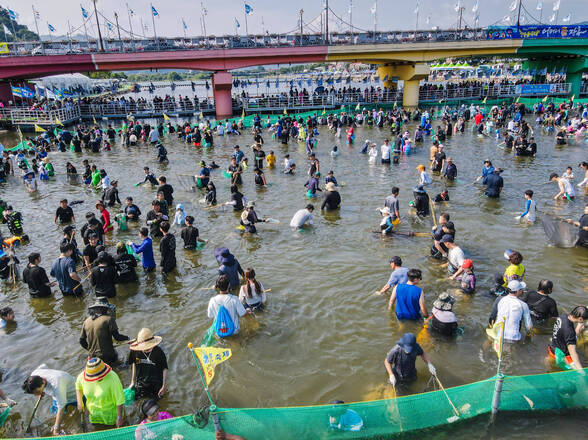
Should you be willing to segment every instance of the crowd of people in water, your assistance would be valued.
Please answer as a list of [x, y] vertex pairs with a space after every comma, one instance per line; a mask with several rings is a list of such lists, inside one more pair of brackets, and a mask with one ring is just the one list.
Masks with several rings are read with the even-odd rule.
[[[50, 181], [58, 170], [98, 191], [100, 197], [82, 219], [77, 219], [72, 208], [80, 201], [61, 199], [53, 220], [62, 227], [63, 236], [48, 274], [34, 249], [36, 238], [26, 235], [26, 224], [33, 219], [23, 218], [18, 207], [0, 201], [0, 216], [7, 229], [1, 238], [0, 277], [6, 283], [25, 283], [32, 298], [50, 298], [55, 285], [64, 297], [80, 297], [93, 290], [96, 296], [80, 329], [79, 344], [89, 353], [86, 365], [75, 375], [41, 365], [24, 378], [23, 392], [37, 396], [51, 395], [56, 416], [51, 433], [59, 436], [67, 406], [75, 407], [94, 424], [120, 427], [125, 424], [123, 407], [128, 389], [134, 392], [145, 418], [136, 430], [137, 440], [150, 438], [146, 423], [172, 417], [156, 403], [169, 391], [167, 354], [159, 346], [163, 338], [144, 327], [133, 340], [121, 333], [116, 322], [116, 309], [108, 300], [117, 296], [117, 284], [141, 282], [136, 271], [153, 272], [160, 268], [163, 278], [176, 270], [176, 246], [195, 252], [207, 242], [200, 235], [193, 215], [187, 213], [166, 176], [157, 176], [146, 166], [143, 179], [135, 184], [156, 188], [151, 206], [137, 206], [128, 187], [121, 199], [117, 180], [103, 167], [86, 159], [56, 170], [51, 159], [63, 151], [100, 153], [150, 143], [159, 162], [169, 162], [164, 142], [172, 136], [196, 147], [212, 148], [220, 135], [235, 140], [230, 162], [222, 164], [200, 161], [187, 189], [201, 193], [204, 210], [228, 206], [238, 213], [242, 234], [257, 234], [256, 223], [280, 221], [258, 216], [255, 204], [241, 192], [245, 171], [251, 166], [256, 187], [269, 187], [264, 168], [279, 168], [283, 179], [300, 172], [309, 177], [304, 186], [308, 203], [295, 213], [289, 224], [292, 229], [312, 228], [314, 210], [338, 210], [344, 202], [338, 190], [340, 184], [333, 171], [322, 169], [317, 148], [318, 127], [329, 130], [352, 145], [357, 126], [377, 126], [391, 134], [380, 147], [366, 139], [357, 150], [370, 162], [392, 167], [418, 148], [429, 147], [429, 157], [414, 171], [418, 182], [408, 203], [414, 216], [433, 218], [430, 256], [447, 264], [447, 275], [465, 296], [479, 292], [474, 263], [460, 246], [458, 228], [447, 211], [435, 218], [432, 207], [450, 199], [447, 190], [433, 196], [427, 193], [433, 177], [453, 181], [460, 173], [442, 142], [467, 130], [499, 140], [501, 147], [517, 155], [533, 157], [537, 151], [533, 130], [552, 133], [557, 144], [587, 141], [588, 107], [572, 101], [538, 103], [530, 109], [520, 103], [505, 104], [487, 109], [473, 105], [442, 109], [437, 120], [427, 111], [411, 111], [399, 107], [315, 115], [304, 118], [284, 114], [276, 121], [256, 115], [250, 128], [238, 120], [148, 124], [135, 120], [125, 121], [120, 128], [78, 125], [74, 130], [54, 130], [30, 139], [26, 149], [1, 151], [0, 179], [8, 188], [24, 185], [29, 192], [39, 191], [38, 179]], [[489, 313], [487, 334], [495, 341], [501, 331], [505, 342], [516, 344], [536, 326], [552, 326], [552, 339], [545, 352], [559, 368], [584, 372], [577, 348], [588, 314], [587, 305], [580, 304], [562, 313], [551, 295], [555, 283], [543, 278], [535, 289], [527, 286], [523, 254], [510, 248], [505, 253], [506, 264], [486, 290], [495, 300]], [[218, 264], [217, 294], [211, 298], [206, 311], [220, 339], [238, 334], [240, 317], [263, 310], [268, 292], [252, 267], [243, 268], [234, 254], [224, 246], [213, 251]], [[375, 295], [389, 295], [388, 306], [399, 320], [422, 321], [429, 331], [450, 336], [460, 333], [459, 318], [452, 309], [459, 296], [444, 291], [428, 306], [421, 286], [422, 270], [403, 266], [401, 255], [390, 258], [391, 278]], [[416, 359], [420, 355], [434, 377], [437, 370], [412, 333], [405, 333], [385, 357], [385, 369], [392, 387], [416, 380]], [[553, 198], [566, 203], [588, 188], [588, 162], [580, 162], [576, 179], [573, 166], [548, 176], [558, 186]], [[400, 189], [391, 185], [389, 195], [384, 196], [378, 235], [413, 234], [401, 231]], [[489, 158], [481, 163], [479, 179], [488, 198], [500, 198], [505, 180]], [[308, 161], [297, 167], [288, 153], [279, 159], [273, 150], [265, 151], [264, 135], [284, 144], [304, 142]], [[132, 379], [126, 391], [115, 370], [120, 361], [114, 344], [128, 342], [127, 364], [132, 365]], [[521, 221], [535, 223], [537, 211], [532, 189], [521, 188]], [[588, 203], [576, 219], [566, 221], [578, 229], [577, 247], [588, 247]], [[220, 171], [230, 182], [230, 201], [218, 202], [214, 177]], [[108, 244], [132, 224], [138, 229], [138, 242], [117, 241], [113, 250]], [[11, 326], [18, 318], [7, 302], [0, 307], [0, 328]], [[16, 246], [30, 248], [24, 270], [19, 274]], [[251, 138], [252, 146], [243, 149], [235, 142], [241, 138]], [[241, 439], [219, 430], [217, 438]], [[17, 404], [0, 390], [0, 396], [10, 405]], [[322, 156], [339, 154], [336, 146], [329, 152], [321, 151]], [[415, 121], [417, 129], [412, 133], [405, 127]], [[320, 192], [325, 192], [320, 208], [316, 206]], [[155, 260], [154, 247], [159, 247], [160, 261]], [[177, 238], [171, 226], [182, 228]]]

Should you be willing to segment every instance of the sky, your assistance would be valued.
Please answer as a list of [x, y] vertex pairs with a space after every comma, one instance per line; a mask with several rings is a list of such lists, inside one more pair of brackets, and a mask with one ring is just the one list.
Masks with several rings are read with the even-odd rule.
[[[183, 18], [187, 27], [186, 32], [188, 36], [202, 35], [201, 20], [201, 2], [207, 11], [205, 18], [207, 35], [212, 35], [245, 34], [244, 0], [153, 0], [153, 5], [160, 15], [154, 19], [158, 36], [184, 36]], [[284, 33], [298, 28], [299, 10], [303, 9], [303, 22], [312, 24], [304, 28], [305, 32], [320, 31], [320, 14], [324, 0], [299, 0], [295, 1], [273, 0], [246, 0], [253, 10], [247, 19], [249, 33]], [[93, 2], [88, 0], [0, 0], [0, 5], [13, 10], [19, 14], [18, 22], [27, 25], [31, 30], [35, 30], [32, 6], [40, 13], [39, 30], [41, 34], [49, 34], [47, 22], [57, 29], [53, 35], [65, 35], [68, 31], [68, 20], [77, 33], [84, 34], [80, 4], [90, 13], [93, 9]], [[140, 33], [142, 18], [145, 35], [153, 36], [153, 24], [149, 0], [97, 0], [98, 11], [114, 22], [114, 12], [118, 12], [122, 36], [129, 27], [129, 20], [125, 3], [135, 12], [131, 20], [134, 33]], [[417, 24], [416, 0], [377, 0], [377, 30], [413, 30]], [[458, 15], [454, 9], [458, 0], [418, 0], [418, 29], [429, 29], [434, 26], [445, 29], [455, 27]], [[479, 0], [479, 26], [516, 23], [515, 12], [509, 12], [509, 6], [519, 0]], [[375, 0], [352, 0], [352, 24], [361, 29], [374, 31], [374, 16], [371, 11]], [[560, 0], [558, 24], [567, 24], [561, 20], [571, 13], [570, 23], [588, 21], [588, 0]], [[350, 0], [329, 0], [329, 6], [340, 18], [331, 16], [329, 22], [330, 31], [346, 31], [350, 26], [340, 21], [349, 22]], [[538, 2], [543, 4], [542, 22], [548, 21], [557, 0], [522, 0], [522, 5], [538, 20], [541, 12], [537, 9]], [[475, 24], [472, 9], [477, 0], [459, 0], [464, 8], [463, 15], [464, 22], [471, 27]], [[95, 35], [95, 19], [86, 25], [91, 36]], [[509, 13], [512, 17], [510, 22], [502, 21]], [[529, 18], [527, 24], [536, 23]], [[236, 29], [236, 20], [241, 26]]]

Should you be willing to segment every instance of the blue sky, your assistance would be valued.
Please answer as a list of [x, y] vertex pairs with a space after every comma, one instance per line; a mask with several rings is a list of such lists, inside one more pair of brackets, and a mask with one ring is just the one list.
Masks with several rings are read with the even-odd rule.
[[[246, 0], [254, 12], [248, 16], [249, 33], [262, 33], [262, 28], [271, 32], [282, 33], [297, 28], [299, 9], [304, 9], [304, 22], [310, 22], [320, 14], [324, 0], [277, 1], [273, 0]], [[48, 34], [47, 21], [56, 28], [56, 34], [62, 35], [67, 33], [69, 19], [72, 27], [80, 27], [82, 22], [79, 0], [0, 0], [0, 5], [14, 9], [20, 16], [19, 21], [34, 29], [31, 5], [40, 13], [39, 27], [42, 34]], [[186, 21], [188, 35], [201, 35], [200, 14], [200, 0], [153, 0], [153, 6], [159, 11], [159, 17], [154, 20], [158, 35], [183, 36], [182, 18]], [[221, 35], [235, 33], [235, 18], [240, 22], [239, 33], [245, 34], [244, 4], [243, 0], [201, 0], [207, 10], [206, 29], [208, 34]], [[153, 31], [149, 0], [97, 0], [98, 10], [114, 22], [114, 12], [118, 11], [120, 26], [128, 30], [129, 24], [125, 3], [136, 13], [131, 22], [135, 33], [141, 30], [141, 17], [147, 27], [146, 34], [152, 35]], [[402, 29], [409, 30], [416, 28], [415, 0], [377, 0], [378, 30]], [[457, 13], [453, 10], [458, 0], [419, 0], [419, 29], [427, 29], [435, 25], [441, 28], [456, 27]], [[479, 0], [480, 25], [492, 24], [503, 19], [509, 12], [509, 7], [515, 0]], [[354, 26], [372, 31], [374, 24], [371, 10], [375, 0], [353, 0], [352, 18]], [[571, 13], [571, 22], [588, 21], [588, 0], [561, 0], [559, 15], [559, 24], [563, 24], [562, 19]], [[330, 8], [345, 21], [349, 20], [349, 0], [329, 0]], [[465, 9], [463, 16], [466, 23], [473, 27], [474, 22], [472, 8], [476, 0], [460, 0]], [[525, 8], [538, 19], [541, 12], [536, 9], [538, 0], [522, 0]], [[543, 22], [551, 16], [554, 0], [541, 1], [543, 5]], [[329, 23], [331, 29], [347, 30], [349, 26], [332, 16]], [[91, 0], [81, 0], [82, 5], [90, 12], [93, 8]], [[320, 27], [318, 18], [311, 26], [315, 31]], [[95, 25], [93, 20], [89, 28], [91, 35], [95, 34]]]

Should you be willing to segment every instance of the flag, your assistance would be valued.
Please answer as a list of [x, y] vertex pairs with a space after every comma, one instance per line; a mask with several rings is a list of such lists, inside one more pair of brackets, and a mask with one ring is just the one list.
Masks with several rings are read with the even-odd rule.
[[487, 96], [486, 98], [485, 96], [482, 102], [484, 104], [486, 104], [487, 100]]
[[518, 95], [515, 102], [518, 103], [520, 98], [520, 94], [519, 97]]
[[46, 130], [39, 126], [40, 125], [34, 124], [34, 131], [37, 132], [46, 132]]
[[98, 124], [94, 116], [93, 117], [93, 121], [94, 125], [98, 125]]
[[83, 18], [86, 19], [88, 18], [88, 13], [85, 9], [85, 8], [80, 5], [81, 6], [81, 10]]
[[111, 23], [107, 22], [106, 22], [108, 30], [111, 31], [113, 30]]
[[430, 24], [430, 21], [431, 17], [429, 14], [426, 19], [426, 24]]
[[574, 101], [575, 97], [575, 93], [571, 98], [571, 101]]
[[57, 116], [55, 119], [55, 124], [57, 125], [64, 126], [64, 125]]
[[214, 377], [215, 371], [215, 366], [229, 359], [232, 354], [231, 350], [227, 348], [202, 347], [192, 349], [201, 365], [207, 386], [208, 386]]
[[203, 112], [201, 111], [199, 115], [199, 119], [203, 119]]
[[555, 13], [549, 18], [549, 22], [552, 23], [554, 22], [556, 18], [556, 14]]
[[157, 10], [152, 6], [151, 7], [153, 16], [156, 17], [154, 16], [159, 16], [159, 14]]
[[6, 25], [3, 24], [4, 33], [7, 35], [11, 35], [12, 34], [8, 28], [7, 29]]
[[493, 347], [497, 354], [499, 359], [501, 358], [502, 352], [502, 345], [504, 329], [504, 321], [500, 321], [495, 323], [492, 328], [487, 328], [486, 331], [487, 335], [491, 337], [493, 341]]
[[324, 106], [322, 113], [322, 115], [325, 115], [326, 113], [326, 109]]
[[377, 2], [374, 2], [374, 3], [370, 10], [371, 10], [371, 12], [374, 16], [377, 12]]
[[503, 20], [505, 22], [510, 22], [510, 15], [509, 17], [508, 15], [504, 17]]
[[542, 2], [543, 1], [538, 1], [536, 8], [538, 10], [542, 10], [543, 7]]
[[571, 14], [570, 12], [567, 16], [562, 19], [563, 22], [569, 22], [571, 19]]
[[510, 4], [509, 9], [511, 12], [516, 10], [518, 4], [518, 0], [515, 0]]
[[556, 0], [554, 3], [552, 11], [553, 10], [554, 12], [559, 10], [560, 8], [560, 0]]
[[418, 14], [419, 12], [419, 0], [417, 0], [416, 5], [414, 11], [415, 14]]
[[17, 126], [17, 132], [21, 141], [23, 140], [23, 135], [21, 130], [20, 127]]
[[9, 53], [8, 43], [4, 42], [0, 42], [0, 54], [5, 54]]
[[40, 13], [36, 10], [33, 8], [34, 18], [39, 19], [40, 19]]
[[54, 32], [56, 30], [51, 24], [47, 23], [49, 31], [52, 32]]
[[360, 103], [358, 102], [355, 108], [356, 111], [359, 111], [360, 109]]
[[18, 14], [12, 10], [10, 9], [8, 9], [8, 11], [10, 19], [16, 21], [18, 17]]
[[472, 12], [475, 13], [478, 11], [479, 7], [478, 0], [476, 0], [472, 9]]
[[184, 19], [182, 18], [183, 29], [187, 29], [187, 25]]
[[245, 111], [243, 107], [242, 112], [241, 119], [244, 119], [245, 117]]
[[542, 100], [542, 102], [546, 102], [548, 100], [549, 96], [547, 94]]
[[455, 5], [454, 8], [455, 12], [459, 12], [460, 8], [461, 8], [460, 1], [458, 0]]
[[253, 9], [249, 4], [245, 3], [245, 13], [247, 14], [251, 14], [253, 11]]
[[132, 16], [136, 15], [135, 14], [133, 10], [131, 9], [129, 9], [129, 14]]
[[237, 28], [240, 28], [240, 24], [238, 20], [235, 18], [235, 23]]
[[170, 119], [170, 117], [165, 113], [163, 113], [163, 117], [165, 121], [169, 121]]
[[287, 112], [287, 110], [288, 109], [284, 108], [283, 114], [285, 115], [289, 114]]

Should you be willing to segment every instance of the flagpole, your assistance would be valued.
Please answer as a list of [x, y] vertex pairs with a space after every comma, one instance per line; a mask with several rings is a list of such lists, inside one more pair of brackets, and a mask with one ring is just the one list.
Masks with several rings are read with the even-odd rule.
[[[245, 22], [246, 26], [246, 33], [247, 37], [249, 35], [248, 32], [248, 28], [247, 15], [246, 8], [244, 7]], [[245, 2], [244, 1], [244, 6], [245, 6]]]
[[17, 40], [17, 35], [15, 30], [14, 21], [13, 19], [9, 16], [13, 33], [13, 40], [16, 44]]
[[[83, 23], [86, 39], [87, 43], [88, 51], [90, 50], [90, 42], [87, 30], [86, 21], [88, 20], [83, 16], [82, 15], [83, 19]], [[80, 3], [80, 7], [82, 7], [81, 5]]]
[[129, 26], [130, 30], [131, 38], [133, 49], [135, 49], [135, 43], [133, 31], [132, 27], [132, 23], [130, 10], [128, 6], [128, 3], [126, 3], [127, 12], [128, 14]]
[[120, 29], [118, 19], [118, 13], [116, 12], [115, 11], [114, 15], [117, 28], [118, 38], [121, 43], [121, 50], [123, 50], [123, 45], [124, 47], [122, 40], [120, 32]]
[[96, 4], [97, 0], [92, 0], [94, 5], [94, 11], [96, 20], [98, 36], [100, 45], [100, 51], [104, 52], [104, 45], [102, 40], [102, 36], [100, 28], [99, 21]]
[[184, 40], [188, 39], [187, 38], [186, 31], [186, 25], [184, 20], [182, 17], [182, 24], [184, 36]]
[[37, 17], [38, 12], [35, 9], [33, 5], [32, 4], [32, 8], [35, 24], [35, 25], [38, 37], [41, 44], [42, 53], [45, 54], [45, 50], [39, 31]]
[[72, 52], [72, 30], [69, 19], [68, 20], [67, 22], [68, 26], [69, 43], [70, 45], [70, 52]]
[[416, 10], [415, 11], [416, 15], [415, 32], [414, 38], [416, 42], [417, 36], [418, 25], [419, 13], [419, 3], [417, 2]]
[[542, 14], [543, 6], [541, 2], [540, 16], [539, 21], [539, 25], [541, 25], [542, 18]]
[[151, 7], [151, 12], [152, 20], [153, 24], [154, 36], [156, 42], [157, 50], [159, 51], [160, 48], [159, 43], [156, 32], [155, 21], [155, 16], [153, 12], [153, 8], [152, 3], [150, 3]]

